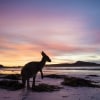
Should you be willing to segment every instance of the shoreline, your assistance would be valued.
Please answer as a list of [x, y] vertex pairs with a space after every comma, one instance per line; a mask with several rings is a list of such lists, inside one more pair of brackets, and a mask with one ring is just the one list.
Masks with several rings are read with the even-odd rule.
[[[60, 75], [56, 74], [50, 74], [49, 73], [50, 77], [44, 77], [43, 81], [38, 74], [38, 77], [37, 75], [36, 82], [37, 87], [40, 84], [57, 85], [55, 86], [64, 87], [58, 90], [59, 91], [48, 92], [44, 91], [46, 92], [38, 92], [25, 89], [27, 88], [23, 89], [20, 89], [15, 91], [11, 91], [6, 89], [0, 89], [0, 99], [3, 100], [30, 100], [40, 100], [38, 99], [45, 100], [67, 100], [65, 99], [70, 100], [99, 100], [100, 98], [100, 94], [99, 96], [100, 90], [100, 88], [88, 87], [75, 87], [62, 85], [61, 83], [66, 75], [65, 76], [61, 74]], [[78, 76], [72, 75], [67, 75], [67, 77], [76, 77], [76, 78], [78, 77], [83, 79], [84, 77], [84, 79], [93, 81], [100, 82], [100, 77], [99, 75], [95, 75], [91, 74], [93, 75], [82, 75]], [[49, 78], [52, 76], [54, 78]], [[6, 94], [8, 95], [5, 95]]]

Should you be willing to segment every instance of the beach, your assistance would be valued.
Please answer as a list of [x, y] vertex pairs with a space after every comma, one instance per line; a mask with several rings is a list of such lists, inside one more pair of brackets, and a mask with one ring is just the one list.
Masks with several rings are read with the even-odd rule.
[[[41, 84], [55, 85], [61, 87], [59, 90], [55, 91], [43, 91], [41, 92], [29, 90], [26, 88], [24, 88], [14, 91], [9, 90], [5, 89], [0, 89], [0, 100], [41, 100], [39, 99], [44, 100], [99, 100], [100, 98], [100, 88], [98, 87], [93, 87], [81, 86], [77, 86], [73, 87], [73, 86], [62, 85], [61, 83], [63, 82], [64, 78], [62, 77], [58, 77], [58, 76], [62, 76], [62, 75], [61, 73], [65, 71], [63, 70], [62, 72], [56, 71], [56, 74], [55, 74], [54, 69], [51, 74], [48, 74], [49, 75], [53, 75], [57, 75], [57, 77], [54, 78], [54, 76], [52, 77], [44, 77], [44, 79], [41, 79], [40, 75], [39, 73], [36, 79], [36, 85]], [[76, 72], [72, 72], [72, 73], [70, 72], [65, 74], [62, 74], [66, 76], [69, 77], [80, 78], [93, 81], [97, 82], [95, 84], [99, 85], [100, 83], [99, 84], [100, 80], [100, 76], [99, 73], [94, 72], [94, 73], [90, 75], [90, 73], [86, 73], [86, 71], [82, 73], [78, 73], [76, 74], [77, 70]], [[21, 80], [17, 80], [20, 82], [21, 82]], [[46, 72], [45, 74], [46, 76], [47, 74]], [[31, 81], [32, 83], [32, 80]]]

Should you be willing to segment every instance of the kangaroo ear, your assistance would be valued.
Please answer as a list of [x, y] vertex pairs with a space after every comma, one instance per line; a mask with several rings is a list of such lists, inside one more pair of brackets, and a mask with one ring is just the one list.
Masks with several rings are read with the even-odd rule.
[[43, 57], [45, 55], [46, 54], [42, 51], [41, 53]]
[[43, 57], [44, 53], [44, 52], [42, 51], [41, 53]]

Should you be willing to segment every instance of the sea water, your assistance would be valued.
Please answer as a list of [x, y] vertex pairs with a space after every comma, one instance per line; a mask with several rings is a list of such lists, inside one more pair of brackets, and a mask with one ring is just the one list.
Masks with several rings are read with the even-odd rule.
[[[87, 66], [80, 67], [76, 66], [78, 67], [44, 67], [43, 71], [45, 75], [46, 74], [64, 74], [62, 75], [71, 74], [77, 74], [78, 76], [78, 74], [93, 75], [100, 75], [100, 66], [96, 67], [98, 66], [91, 66], [93, 67]], [[22, 68], [1, 68], [0, 70], [0, 74], [20, 74]]]

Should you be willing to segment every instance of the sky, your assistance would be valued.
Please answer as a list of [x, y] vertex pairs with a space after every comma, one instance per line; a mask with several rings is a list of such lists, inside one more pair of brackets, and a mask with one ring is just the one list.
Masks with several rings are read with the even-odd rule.
[[58, 63], [72, 63], [79, 60], [100, 63], [100, 0], [0, 0], [0, 64], [2, 64], [8, 66], [16, 66], [23, 65], [28, 62], [33, 61], [40, 61], [42, 56], [41, 57], [41, 52], [44, 51], [52, 60], [51, 64]]

